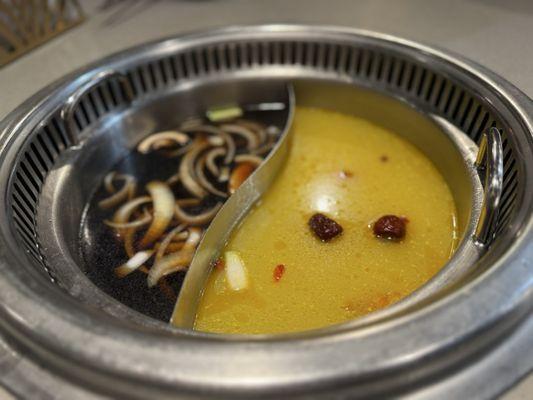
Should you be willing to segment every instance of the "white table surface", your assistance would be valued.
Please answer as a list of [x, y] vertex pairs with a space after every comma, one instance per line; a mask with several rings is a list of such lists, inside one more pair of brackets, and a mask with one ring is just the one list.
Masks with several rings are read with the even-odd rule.
[[[86, 22], [0, 70], [0, 119], [36, 91], [75, 69], [119, 50], [148, 41], [185, 32], [236, 24], [279, 23], [300, 23], [347, 26], [389, 33], [456, 52], [489, 68], [503, 76], [533, 98], [533, 0], [282, 0], [126, 0], [120, 1], [86, 0], [80, 1], [88, 16]], [[503, 396], [505, 400], [533, 400], [533, 375]], [[0, 399], [9, 398], [0, 388]]]

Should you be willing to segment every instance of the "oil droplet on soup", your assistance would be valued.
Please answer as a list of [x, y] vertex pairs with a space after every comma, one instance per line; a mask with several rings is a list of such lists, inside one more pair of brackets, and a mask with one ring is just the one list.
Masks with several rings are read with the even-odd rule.
[[[247, 290], [235, 291], [228, 288], [223, 268], [214, 269], [205, 289], [195, 323], [196, 330], [224, 333], [277, 333], [306, 330], [343, 322], [388, 306], [409, 294], [437, 273], [453, 253], [456, 238], [455, 225], [456, 212], [452, 195], [446, 183], [430, 160], [411, 144], [394, 133], [359, 118], [321, 109], [297, 108], [293, 128], [294, 137], [289, 160], [271, 188], [234, 233], [224, 251], [237, 251], [246, 267], [249, 283]], [[400, 242], [374, 237], [371, 224], [384, 215], [395, 215], [407, 218], [406, 235]], [[308, 227], [309, 218], [316, 213], [322, 213], [338, 222], [343, 228], [343, 233], [327, 242], [320, 241]], [[279, 274], [279, 265], [283, 265], [283, 275]]]

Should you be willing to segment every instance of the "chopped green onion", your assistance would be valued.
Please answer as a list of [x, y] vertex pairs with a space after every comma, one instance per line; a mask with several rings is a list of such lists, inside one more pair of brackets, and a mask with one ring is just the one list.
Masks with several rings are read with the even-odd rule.
[[212, 122], [216, 122], [228, 120], [240, 117], [243, 115], [243, 110], [239, 106], [233, 105], [228, 106], [217, 107], [207, 110], [206, 115], [208, 119]]

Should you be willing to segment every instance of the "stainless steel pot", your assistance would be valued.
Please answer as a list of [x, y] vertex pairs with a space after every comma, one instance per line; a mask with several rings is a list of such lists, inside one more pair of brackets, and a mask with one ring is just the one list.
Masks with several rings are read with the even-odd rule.
[[[423, 398], [462, 397], [489, 398], [503, 391], [532, 368], [533, 297], [532, 290], [533, 111], [531, 101], [503, 79], [459, 57], [385, 35], [344, 29], [278, 25], [227, 29], [166, 40], [131, 49], [76, 72], [39, 93], [15, 110], [1, 125], [0, 182], [5, 189], [0, 195], [0, 281], [2, 356], [0, 381], [16, 394], [26, 397], [89, 398], [108, 395], [124, 398], [227, 397], [362, 397], [410, 394]], [[460, 251], [435, 279], [400, 305], [346, 324], [300, 334], [269, 337], [226, 337], [176, 329], [133, 312], [99, 291], [83, 274], [83, 262], [76, 251], [77, 235], [85, 201], [96, 181], [141, 135], [203, 107], [201, 92], [211, 85], [225, 85], [227, 89], [258, 80], [262, 82], [295, 82], [297, 95], [307, 104], [334, 106], [372, 119], [383, 118], [377, 105], [386, 103], [386, 111], [399, 110], [400, 117], [385, 120], [415, 143], [433, 159], [454, 190], [463, 226], [465, 255]], [[475, 155], [484, 133], [488, 131], [486, 152], [489, 162], [483, 183], [475, 170]], [[192, 95], [195, 101], [178, 108], [175, 103]], [[94, 153], [99, 154], [98, 162], [89, 167]]]

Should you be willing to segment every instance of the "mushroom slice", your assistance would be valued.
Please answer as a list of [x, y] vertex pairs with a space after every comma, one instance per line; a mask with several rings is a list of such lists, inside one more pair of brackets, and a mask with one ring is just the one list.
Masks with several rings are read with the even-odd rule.
[[176, 144], [182, 146], [189, 142], [189, 137], [184, 133], [177, 131], [164, 131], [162, 132], [156, 133], [149, 136], [142, 140], [137, 147], [137, 151], [141, 153], [146, 154], [154, 150], [167, 147], [171, 147]]
[[180, 205], [176, 201], [175, 208], [175, 215], [178, 220], [184, 223], [191, 225], [202, 225], [206, 224], [212, 220], [215, 216], [222, 206], [222, 202], [217, 203], [214, 207], [200, 214], [192, 215], [183, 210]]

